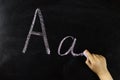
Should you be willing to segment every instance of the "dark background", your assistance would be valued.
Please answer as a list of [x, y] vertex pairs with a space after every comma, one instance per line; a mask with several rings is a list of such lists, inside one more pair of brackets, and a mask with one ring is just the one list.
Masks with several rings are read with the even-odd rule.
[[[65, 36], [73, 36], [77, 38], [77, 43], [75, 49], [76, 52], [81, 52], [85, 49], [87, 49], [91, 51], [89, 52], [101, 54], [106, 57], [108, 65], [108, 69], [109, 69], [112, 75], [115, 80], [120, 80], [120, 66], [119, 62], [120, 58], [120, 28], [119, 30], [120, 24], [119, 1], [99, 0], [0, 0], [0, 80], [56, 80], [98, 80], [98, 77], [86, 66], [85, 62], [86, 58], [84, 57], [74, 57], [69, 54], [69, 55], [62, 57], [57, 54], [57, 49], [60, 42]], [[22, 52], [23, 47], [32, 22], [33, 16], [36, 9], [36, 8], [40, 8], [42, 11], [43, 16], [45, 21], [46, 30], [51, 51], [51, 55], [46, 54], [43, 42], [42, 37], [34, 36], [31, 37], [27, 52], [24, 55]], [[36, 22], [36, 30], [41, 31], [39, 22]], [[67, 43], [66, 46], [68, 46]], [[64, 48], [63, 51], [65, 50]]]

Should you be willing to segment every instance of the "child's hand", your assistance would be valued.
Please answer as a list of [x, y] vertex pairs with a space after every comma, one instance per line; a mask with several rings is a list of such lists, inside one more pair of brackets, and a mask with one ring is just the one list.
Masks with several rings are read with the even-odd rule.
[[86, 63], [91, 70], [97, 74], [100, 79], [101, 80], [113, 80], [107, 68], [106, 60], [105, 57], [104, 57], [101, 55], [96, 54], [92, 54], [87, 50], [85, 50], [84, 53], [87, 57]]

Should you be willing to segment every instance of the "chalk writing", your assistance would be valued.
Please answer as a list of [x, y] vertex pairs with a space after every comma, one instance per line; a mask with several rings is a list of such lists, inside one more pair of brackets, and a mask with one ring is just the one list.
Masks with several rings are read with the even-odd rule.
[[[74, 56], [83, 56], [84, 54], [83, 53], [79, 53], [79, 54], [74, 53], [74, 50], [73, 52], [76, 42], [77, 39], [71, 36], [67, 36], [64, 38], [63, 39], [60, 43], [59, 47], [58, 48], [58, 53], [60, 56], [64, 56], [68, 54], [69, 53], [70, 53]], [[60, 53], [63, 42], [67, 39], [69, 39], [70, 37], [73, 41], [73, 42], [69, 49], [67, 50], [69, 51], [67, 51], [63, 54]]]
[[[33, 35], [42, 36], [45, 44], [47, 54], [50, 54], [50, 50], [48, 42], [46, 33], [45, 28], [43, 17], [40, 9], [36, 9], [32, 23], [28, 34], [27, 37], [27, 39], [26, 39], [24, 47], [22, 52], [25, 53], [27, 49], [31, 35]], [[36, 20], [36, 16], [38, 15], [40, 22], [42, 30], [42, 32], [39, 32], [33, 31], [34, 25]]]
[[[48, 41], [46, 32], [45, 27], [45, 26], [42, 14], [40, 9], [37, 8], [35, 12], [33, 20], [28, 34], [27, 37], [27, 39], [26, 39], [24, 47], [22, 52], [25, 53], [26, 52], [28, 47], [29, 41], [32, 35], [41, 36], [43, 37], [44, 43], [46, 50], [47, 54], [50, 54], [51, 51], [50, 50]], [[58, 55], [63, 56], [68, 55], [70, 53], [74, 56], [82, 56], [85, 54], [81, 53], [76, 54], [78, 53], [74, 53], [74, 49], [76, 42], [77, 39], [71, 36], [67, 36], [63, 38], [60, 43], [58, 47]], [[61, 54], [61, 49], [63, 44], [65, 40], [67, 40], [68, 39], [72, 39], [73, 41], [69, 49], [63, 54]], [[33, 30], [35, 23], [37, 15], [38, 15], [40, 21], [42, 32], [38, 32], [34, 31]]]

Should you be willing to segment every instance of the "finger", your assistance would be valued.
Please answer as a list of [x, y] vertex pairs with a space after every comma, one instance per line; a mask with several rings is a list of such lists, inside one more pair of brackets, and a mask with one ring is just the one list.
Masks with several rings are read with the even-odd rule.
[[97, 54], [92, 54], [94, 58], [94, 61], [97, 62], [99, 61], [101, 57]]
[[87, 56], [87, 60], [88, 58], [91, 62], [94, 61], [92, 54], [87, 50], [86, 49], [83, 53]]
[[104, 56], [96, 54], [96, 57], [102, 58], [103, 60]]
[[86, 62], [85, 62], [89, 68], [91, 68], [91, 64], [88, 58], [87, 58]]
[[100, 55], [96, 54], [94, 54], [94, 57], [98, 59], [101, 57]]
[[99, 60], [105, 60], [105, 57], [101, 55], [95, 54], [93, 54], [94, 59]]
[[104, 56], [100, 55], [101, 59], [106, 61], [106, 58]]
[[100, 55], [101, 58], [106, 58], [104, 56]]

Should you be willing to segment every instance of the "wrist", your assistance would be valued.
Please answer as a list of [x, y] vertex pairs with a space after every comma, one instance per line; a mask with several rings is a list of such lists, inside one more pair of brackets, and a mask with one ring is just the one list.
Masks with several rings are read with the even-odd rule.
[[106, 71], [104, 71], [106, 72], [97, 76], [101, 79], [99, 80], [113, 80], [113, 79], [111, 75], [108, 70]]

